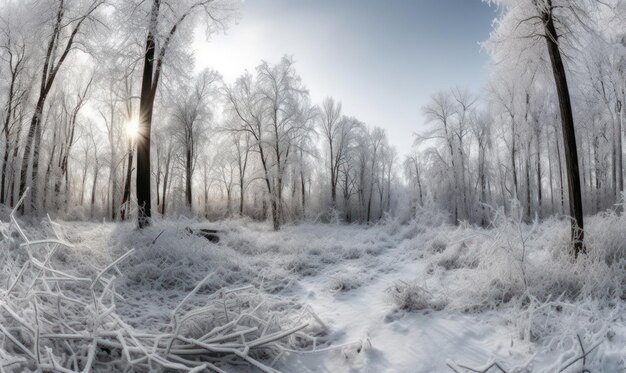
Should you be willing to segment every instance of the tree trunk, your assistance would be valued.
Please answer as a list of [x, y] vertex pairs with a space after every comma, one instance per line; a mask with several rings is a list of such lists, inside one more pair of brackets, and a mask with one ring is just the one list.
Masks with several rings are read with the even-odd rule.
[[95, 169], [94, 179], [92, 187], [91, 200], [91, 206], [90, 213], [92, 219], [94, 217], [95, 197], [96, 190], [98, 178], [99, 171], [99, 167], [97, 165]]
[[140, 104], [140, 119], [136, 142], [137, 159], [136, 182], [136, 193], [138, 208], [138, 218], [137, 222], [140, 229], [150, 225], [151, 213], [151, 176], [150, 167], [151, 129], [154, 101], [153, 72], [154, 68], [155, 50], [156, 46], [153, 33], [156, 26], [160, 4], [160, 0], [154, 0], [152, 7], [151, 19], [147, 36], [146, 42], [142, 80]]
[[15, 85], [17, 78], [19, 65], [22, 61], [18, 59], [18, 66], [14, 68], [12, 62], [14, 55], [10, 54], [11, 79], [7, 101], [6, 117], [4, 122], [3, 131], [5, 139], [5, 144], [3, 161], [0, 185], [0, 203], [4, 204], [6, 201], [5, 187], [6, 189], [6, 176], [10, 150], [10, 122], [13, 112], [14, 102]]
[[[14, 178], [16, 177], [15, 170], [12, 171], [13, 179], [10, 183], [10, 188], [9, 195], [11, 199], [10, 204], [13, 207], [15, 202], [16, 197], [15, 190], [16, 182], [17, 182]], [[13, 148], [13, 153], [11, 159], [12, 159], [11, 164], [16, 165], [19, 154], [19, 146], [16, 144]], [[20, 139], [22, 128], [22, 123], [21, 119], [17, 129], [16, 139]]]
[[559, 103], [564, 144], [567, 173], [569, 197], [569, 211], [572, 219], [571, 226], [571, 236], [573, 243], [575, 258], [580, 253], [585, 252], [584, 241], [584, 225], [578, 160], [574, 122], [573, 118], [566, 74], [561, 55], [558, 42], [558, 36], [551, 11], [552, 7], [552, 1], [548, 0], [549, 6], [548, 10], [544, 11], [542, 15], [545, 30], [547, 35], [545, 37], [552, 67]]
[[537, 209], [537, 213], [540, 219], [542, 216], [542, 179], [541, 156], [541, 127], [536, 119], [536, 135], [535, 133], [536, 138], [537, 160], [537, 203], [538, 201]]
[[306, 191], [305, 180], [303, 168], [302, 166], [300, 169], [301, 195], [302, 213], [303, 218], [305, 215], [306, 209]]
[[617, 180], [617, 190], [619, 194], [618, 197], [618, 202], [622, 202], [622, 195], [624, 191], [623, 163], [623, 143], [622, 138], [623, 116], [624, 109], [623, 108], [623, 101], [618, 98], [616, 103], [617, 119], [617, 129], [616, 133], [617, 145], [617, 170], [616, 174]]
[[271, 198], [271, 207], [272, 215], [273, 229], [277, 232], [280, 228], [280, 221], [278, 209], [278, 205], [276, 199], [272, 196], [270, 194]]
[[526, 215], [529, 222], [532, 218], [532, 214], [531, 210], [532, 206], [531, 190], [530, 171], [530, 164], [531, 164], [530, 160], [531, 154], [530, 156], [531, 145], [530, 147], [530, 141], [528, 142], [525, 166], [526, 175]]
[[511, 154], [510, 154], [512, 170], [513, 186], [513, 198], [518, 200], [518, 181], [517, 177], [516, 154], [516, 126], [515, 119], [513, 115], [511, 115], [512, 127], [512, 131]]
[[84, 201], [84, 197], [86, 180], [87, 173], [88, 169], [87, 164], [87, 159], [85, 162], [85, 168], [84, 166], [82, 177], [81, 192], [79, 200], [79, 205], [82, 206], [83, 206]]
[[331, 193], [332, 209], [336, 208], [336, 192], [337, 176], [335, 173], [335, 165], [334, 152], [332, 138], [333, 137], [329, 136], [329, 148], [330, 154], [331, 188]]
[[186, 152], [186, 165], [185, 169], [186, 173], [186, 187], [185, 191], [187, 206], [191, 212], [192, 208], [192, 154], [191, 149], [188, 148]]
[[166, 207], [166, 203], [167, 188], [169, 176], [170, 169], [171, 151], [172, 150], [168, 149], [168, 154], [166, 159], [165, 170], [163, 186], [162, 192], [161, 215], [165, 217]]
[[[548, 148], [547, 158], [548, 156], [548, 170], [549, 174], [548, 176], [549, 180], [550, 194], [550, 208], [551, 212], [554, 212], [554, 196], [553, 179], [552, 162], [552, 158], [550, 154], [550, 150]], [[549, 133], [548, 131], [548, 135], [549, 137]]]
[[[487, 213], [486, 210], [486, 202], [487, 204], [486, 197], [487, 199], [486, 192], [485, 163], [485, 151], [484, 146], [479, 146], [479, 179], [481, 191], [480, 203], [481, 203], [480, 209], [481, 213], [481, 223], [480, 223], [482, 227], [486, 227], [487, 223], [486, 218]], [[421, 185], [420, 187], [420, 200], [421, 198]]]
[[121, 205], [121, 211], [120, 216], [122, 221], [124, 221], [128, 215], [130, 208], [131, 182], [134, 148], [133, 150], [132, 140], [130, 140], [129, 145], [128, 159], [125, 180], [124, 184], [124, 188]]

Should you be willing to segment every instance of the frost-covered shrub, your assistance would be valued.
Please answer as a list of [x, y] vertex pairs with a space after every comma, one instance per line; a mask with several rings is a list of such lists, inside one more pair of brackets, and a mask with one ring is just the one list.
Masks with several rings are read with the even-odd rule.
[[346, 259], [350, 260], [359, 259], [362, 255], [362, 250], [356, 247], [352, 247], [346, 250], [345, 250], [343, 254], [343, 258]]
[[69, 221], [88, 221], [90, 218], [90, 210], [85, 206], [75, 206], [69, 209], [68, 209], [66, 213], [64, 214], [63, 219]]
[[417, 226], [426, 227], [440, 227], [448, 223], [449, 219], [449, 215], [445, 212], [433, 206], [417, 206], [415, 213], [414, 222]]
[[370, 246], [365, 249], [365, 252], [369, 255], [373, 256], [377, 256], [381, 255], [384, 250], [382, 247], [378, 246]]
[[446, 305], [440, 300], [435, 299], [431, 293], [427, 290], [413, 282], [399, 281], [387, 289], [387, 293], [391, 300], [398, 309], [406, 311], [416, 311], [426, 309], [441, 309]]
[[356, 273], [340, 273], [331, 277], [328, 282], [326, 286], [329, 290], [336, 293], [349, 291], [358, 288], [362, 286], [365, 280], [363, 276]]
[[475, 258], [468, 257], [468, 245], [464, 242], [447, 247], [442, 253], [434, 258], [437, 264], [438, 265], [448, 270], [466, 267], [472, 268], [476, 266], [475, 263]]
[[302, 276], [312, 276], [318, 273], [319, 269], [317, 262], [312, 260], [306, 260], [309, 258], [303, 257], [295, 257], [288, 260], [285, 264], [285, 268], [291, 272], [298, 274]]
[[444, 251], [447, 247], [447, 243], [444, 241], [440, 239], [435, 239], [437, 240], [433, 240], [430, 245], [430, 250], [435, 253], [440, 253]]
[[451, 298], [451, 307], [466, 310], [476, 310], [499, 307], [512, 302], [516, 304], [528, 304], [530, 298], [543, 302], [559, 297], [567, 302], [590, 298], [599, 299], [626, 298], [626, 218], [611, 212], [587, 218], [585, 233], [586, 255], [582, 255], [575, 261], [572, 255], [569, 221], [553, 218], [531, 224], [523, 223], [520, 217], [515, 218], [495, 215], [493, 228], [489, 230], [469, 229], [464, 231], [464, 244], [458, 245], [451, 236], [447, 242], [442, 234], [430, 244], [437, 249], [445, 245], [444, 251], [431, 256], [428, 272], [432, 274], [436, 265], [450, 271], [461, 271], [472, 285], [452, 290], [454, 294]]
[[311, 248], [308, 252], [309, 255], [314, 256], [318, 256], [322, 254], [322, 252], [320, 248]]

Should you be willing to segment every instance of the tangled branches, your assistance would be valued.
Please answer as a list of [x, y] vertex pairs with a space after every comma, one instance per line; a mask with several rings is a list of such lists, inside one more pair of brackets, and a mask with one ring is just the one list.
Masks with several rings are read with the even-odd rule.
[[[603, 341], [602, 339], [594, 343], [591, 347], [586, 349], [583, 343], [583, 341], [579, 334], [576, 335], [581, 352], [581, 353], [565, 362], [560, 365], [556, 371], [560, 373], [569, 371], [569, 369], [574, 367], [576, 363], [581, 362], [581, 366], [579, 372], [588, 373], [591, 371], [587, 368], [587, 358], [592, 352], [598, 348]], [[458, 373], [464, 372], [481, 373], [497, 372], [508, 373], [509, 371], [504, 368], [501, 364], [495, 361], [491, 361], [484, 366], [479, 368], [475, 368], [448, 360], [447, 365], [453, 372]], [[513, 371], [528, 371], [527, 367], [519, 367]]]
[[[191, 372], [209, 371], [224, 372], [224, 367], [240, 364], [251, 365], [265, 372], [276, 372], [273, 366], [284, 352], [320, 352], [318, 337], [325, 333], [326, 327], [310, 308], [270, 300], [251, 286], [219, 291], [208, 296], [204, 307], [189, 308], [187, 303], [213, 274], [206, 276], [173, 310], [169, 324], [163, 325], [156, 331], [139, 331], [127, 324], [116, 311], [116, 302], [124, 299], [115, 291], [115, 278], [122, 273], [117, 265], [133, 254], [134, 250], [130, 250], [103, 268], [94, 268], [90, 277], [76, 275], [71, 270], [55, 268], [53, 257], [61, 249], [74, 249], [63, 236], [61, 226], [47, 218], [54, 232], [54, 238], [31, 241], [14, 215], [23, 200], [23, 196], [11, 215], [11, 223], [2, 225], [4, 260], [8, 274], [7, 283], [0, 296], [0, 371], [44, 370], [65, 373], [76, 372], [137, 370], [141, 371], [168, 370]], [[11, 246], [19, 252], [11, 257]]]

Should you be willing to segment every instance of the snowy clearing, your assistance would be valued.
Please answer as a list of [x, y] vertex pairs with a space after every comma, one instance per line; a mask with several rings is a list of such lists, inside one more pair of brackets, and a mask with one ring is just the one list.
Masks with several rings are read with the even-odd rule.
[[[557, 253], [567, 242], [568, 225], [552, 219], [538, 226], [515, 225], [509, 222], [490, 231], [468, 227], [383, 224], [371, 226], [317, 224], [288, 225], [276, 233], [266, 225], [248, 220], [232, 220], [208, 224], [189, 221], [162, 221], [140, 232], [131, 224], [62, 222], [60, 226], [73, 248], [59, 251], [50, 261], [70, 274], [89, 276], [89, 265], [100, 268], [134, 247], [135, 251], [118, 265], [122, 275], [115, 280], [115, 290], [123, 297], [116, 301], [115, 313], [138, 332], [166, 332], [172, 312], [207, 274], [214, 273], [184, 304], [190, 309], [203, 307], [215, 291], [252, 285], [266, 301], [283, 305], [281, 309], [304, 310], [308, 305], [321, 323], [311, 322], [317, 348], [305, 343], [300, 351], [262, 354], [261, 361], [283, 372], [467, 372], [496, 363], [507, 371], [557, 371], [571, 364], [565, 372], [578, 372], [584, 369], [579, 337], [585, 350], [595, 347], [584, 359], [584, 368], [596, 372], [617, 372], [626, 370], [625, 271], [623, 252], [614, 251], [625, 233], [615, 229], [624, 222], [622, 217], [608, 216], [593, 219], [587, 234], [592, 255], [586, 263], [571, 263], [568, 257]], [[186, 226], [219, 228], [222, 242], [216, 244], [187, 232]], [[113, 366], [114, 354], [107, 357], [99, 350], [94, 366], [96, 372], [129, 366], [122, 356]], [[518, 247], [505, 248], [502, 244], [511, 240], [522, 234], [527, 249], [522, 273]], [[215, 364], [226, 371], [256, 370], [241, 365], [243, 359], [229, 358]], [[18, 264], [24, 258], [21, 247], [3, 242], [3, 251]], [[20, 350], [5, 340], [2, 360], [10, 363]], [[42, 237], [50, 233], [49, 228], [29, 228], [27, 234]], [[16, 268], [4, 268], [3, 284], [15, 278]], [[23, 371], [30, 363], [7, 365], [4, 370]], [[2, 312], [2, 325], [13, 325], [12, 315]], [[33, 315], [29, 308], [18, 311], [22, 319]], [[33, 341], [21, 332], [25, 346]], [[584, 270], [601, 266], [603, 271]], [[201, 323], [212, 325], [206, 317]], [[53, 351], [61, 359], [62, 351]], [[43, 338], [40, 349], [47, 347]]]
[[626, 0], [448, 0], [430, 1], [298, 0], [0, 0], [0, 373], [182, 372], [475, 373], [626, 373], [626, 174], [624, 142], [626, 134]]

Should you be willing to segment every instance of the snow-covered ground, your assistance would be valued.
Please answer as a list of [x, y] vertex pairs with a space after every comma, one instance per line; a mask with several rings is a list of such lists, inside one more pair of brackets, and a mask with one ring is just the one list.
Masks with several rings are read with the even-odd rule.
[[[371, 226], [316, 224], [289, 225], [274, 233], [268, 225], [248, 220], [232, 220], [216, 223], [200, 223], [192, 221], [162, 221], [139, 233], [132, 224], [61, 222], [66, 236], [76, 247], [61, 253], [57, 264], [81, 274], [90, 263], [100, 268], [134, 247], [136, 252], [118, 266], [123, 274], [116, 279], [116, 289], [123, 297], [116, 309], [122, 319], [137, 330], [158, 331], [169, 322], [172, 311], [206, 274], [215, 273], [187, 303], [198, 308], [216, 291], [253, 284], [264, 297], [300, 310], [309, 305], [326, 328], [318, 336], [317, 352], [306, 346], [300, 352], [284, 352], [274, 363], [274, 368], [287, 372], [442, 372], [482, 370], [495, 362], [507, 371], [552, 371], [581, 372], [584, 368], [594, 372], [626, 372], [626, 266], [624, 217], [609, 215], [590, 219], [587, 237], [589, 257], [574, 263], [567, 254], [568, 228], [565, 221], [550, 220], [536, 225], [525, 225], [506, 220], [492, 229], [432, 225], [427, 220], [403, 225], [392, 223]], [[220, 229], [221, 243], [215, 244], [184, 230], [188, 226]], [[250, 371], [242, 365], [222, 366], [227, 371]], [[30, 228], [31, 234], [45, 236], [42, 228]], [[582, 358], [581, 344], [586, 351], [594, 349]]]

